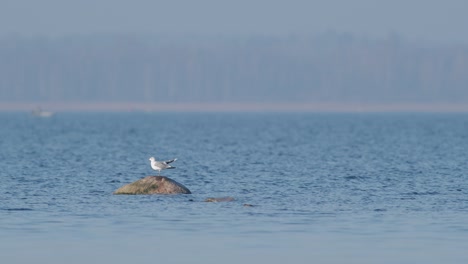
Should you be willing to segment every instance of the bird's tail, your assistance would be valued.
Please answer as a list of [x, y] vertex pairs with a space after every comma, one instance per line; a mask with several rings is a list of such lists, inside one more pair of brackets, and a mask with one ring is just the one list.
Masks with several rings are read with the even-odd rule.
[[168, 169], [172, 169], [177, 168], [173, 166], [169, 166], [169, 167], [166, 168]]

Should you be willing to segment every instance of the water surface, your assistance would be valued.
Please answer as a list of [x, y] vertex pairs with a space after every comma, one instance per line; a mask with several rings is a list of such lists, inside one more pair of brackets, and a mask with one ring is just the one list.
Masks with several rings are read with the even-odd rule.
[[[84, 263], [88, 262], [123, 263], [133, 262], [194, 263], [284, 262], [311, 263], [466, 263], [468, 259], [468, 184], [467, 180], [468, 114], [309, 114], [211, 113], [60, 113], [50, 118], [35, 118], [23, 113], [0, 113], [0, 120], [0, 254], [7, 263]], [[121, 186], [148, 175], [154, 175], [147, 160], [151, 156], [161, 159], [177, 158], [174, 170], [163, 171], [164, 175], [182, 183], [192, 191], [191, 195], [136, 196], [116, 196], [111, 193]], [[230, 196], [237, 200], [227, 203], [204, 203], [204, 198]]]

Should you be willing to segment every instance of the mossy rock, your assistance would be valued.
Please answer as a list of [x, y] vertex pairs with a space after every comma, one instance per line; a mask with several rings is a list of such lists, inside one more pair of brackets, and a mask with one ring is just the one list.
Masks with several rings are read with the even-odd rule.
[[167, 177], [163, 176], [148, 176], [129, 184], [123, 186], [116, 190], [114, 194], [138, 195], [145, 194], [191, 194], [190, 190], [183, 185]]
[[205, 199], [205, 202], [228, 202], [236, 200], [232, 197], [228, 197], [230, 196], [226, 197], [212, 197]]

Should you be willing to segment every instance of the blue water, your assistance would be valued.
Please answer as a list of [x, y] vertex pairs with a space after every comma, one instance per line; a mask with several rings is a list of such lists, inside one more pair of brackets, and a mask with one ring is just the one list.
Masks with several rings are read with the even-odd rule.
[[[50, 118], [35, 118], [24, 113], [0, 113], [0, 255], [3, 263], [301, 263], [468, 263], [468, 114], [401, 114], [221, 113], [60, 113]], [[113, 190], [147, 175], [155, 175], [148, 164], [150, 155], [162, 159], [177, 158], [175, 170], [162, 171], [164, 175], [182, 183], [192, 191], [191, 195], [134, 196], [112, 195]], [[236, 201], [220, 203], [204, 203], [204, 198], [232, 196]]]

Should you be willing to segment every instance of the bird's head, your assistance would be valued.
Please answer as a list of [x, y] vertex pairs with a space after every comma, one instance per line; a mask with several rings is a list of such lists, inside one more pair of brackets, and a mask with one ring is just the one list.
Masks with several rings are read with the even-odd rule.
[[151, 161], [155, 161], [155, 158], [154, 157], [150, 157], [149, 160]]

